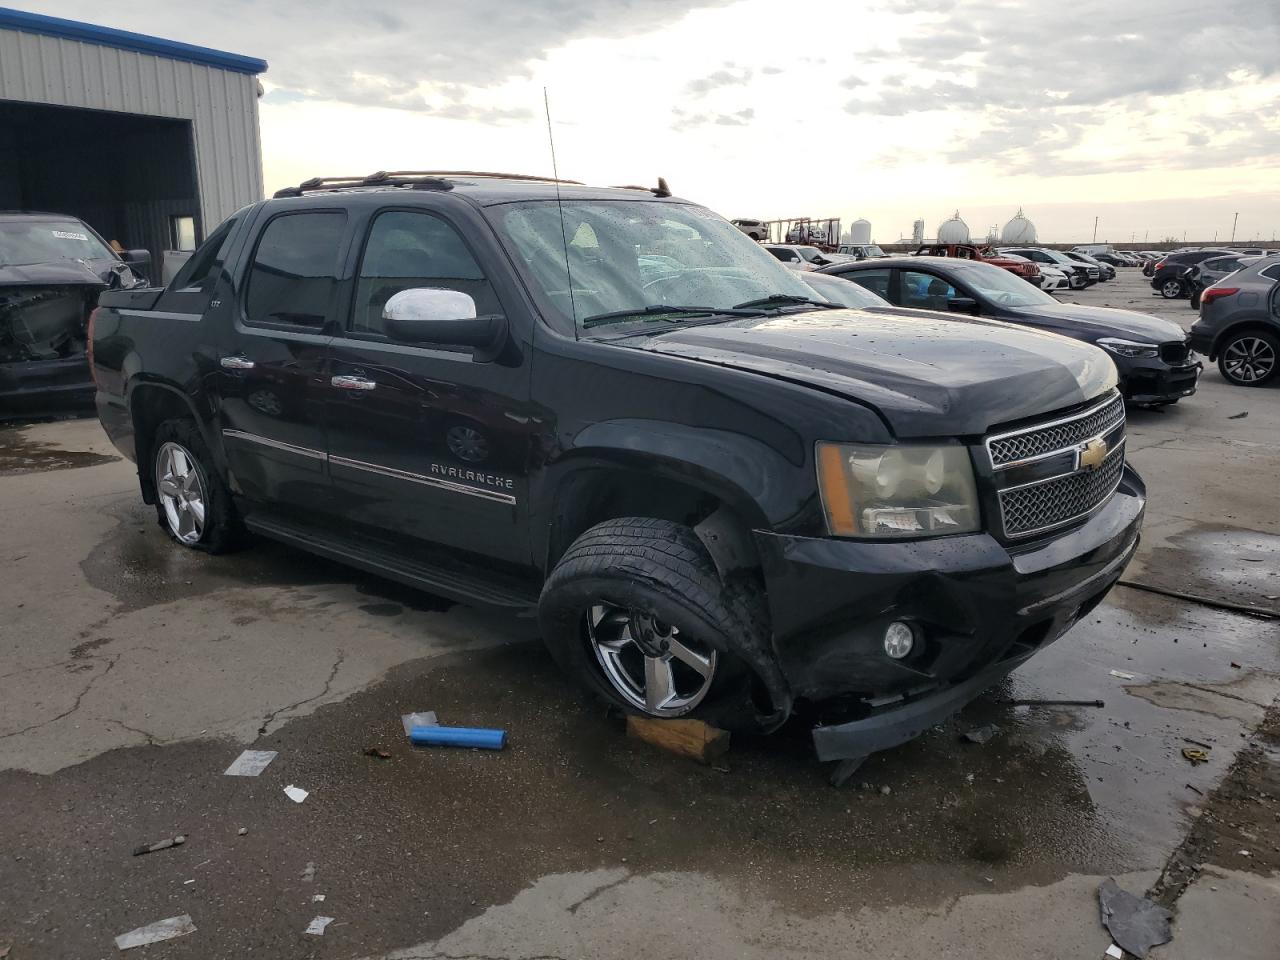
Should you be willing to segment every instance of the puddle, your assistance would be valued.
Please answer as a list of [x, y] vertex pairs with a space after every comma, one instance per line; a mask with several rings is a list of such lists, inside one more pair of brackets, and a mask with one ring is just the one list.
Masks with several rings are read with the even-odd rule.
[[137, 500], [124, 502], [113, 510], [118, 525], [106, 534], [79, 565], [88, 583], [116, 598], [118, 614], [235, 587], [304, 587], [316, 584], [348, 584], [373, 601], [362, 608], [373, 616], [394, 616], [406, 609], [421, 612], [445, 612], [454, 606], [453, 602], [263, 538], [253, 538], [238, 552], [214, 556], [178, 546], [159, 527], [154, 509]]
[[122, 460], [120, 456], [100, 454], [88, 451], [67, 450], [51, 444], [40, 443], [27, 437], [22, 430], [6, 429], [0, 431], [0, 477], [93, 466]]

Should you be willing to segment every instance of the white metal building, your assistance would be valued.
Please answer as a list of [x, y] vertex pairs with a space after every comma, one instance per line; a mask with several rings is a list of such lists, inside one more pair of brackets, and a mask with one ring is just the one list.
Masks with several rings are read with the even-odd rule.
[[168, 40], [0, 7], [0, 209], [28, 209], [74, 214], [126, 248], [151, 249], [157, 278], [163, 250], [189, 249], [226, 216], [263, 195], [257, 76], [268, 68], [265, 61]]

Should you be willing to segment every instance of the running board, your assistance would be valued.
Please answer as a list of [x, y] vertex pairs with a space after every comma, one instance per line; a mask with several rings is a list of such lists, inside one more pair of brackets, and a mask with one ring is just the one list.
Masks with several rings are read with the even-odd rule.
[[460, 602], [525, 610], [536, 608], [538, 599], [537, 590], [505, 575], [501, 584], [480, 575], [397, 556], [365, 546], [359, 546], [326, 537], [309, 528], [305, 529], [279, 520], [251, 517], [245, 517], [244, 524], [252, 532], [394, 581]]

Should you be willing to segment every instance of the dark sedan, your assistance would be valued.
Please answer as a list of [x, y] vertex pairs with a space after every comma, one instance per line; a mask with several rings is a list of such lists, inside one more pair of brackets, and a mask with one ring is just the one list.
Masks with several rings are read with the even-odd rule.
[[146, 282], [132, 271], [150, 260], [150, 254], [142, 250], [128, 252], [123, 260], [91, 227], [76, 218], [58, 214], [0, 211], [0, 419], [92, 408], [93, 389], [86, 352], [88, 318], [102, 289], [139, 286]]
[[1172, 403], [1195, 392], [1201, 365], [1192, 358], [1187, 334], [1173, 322], [1136, 312], [1063, 303], [1002, 270], [980, 262], [949, 259], [902, 257], [832, 265], [818, 271], [856, 281], [896, 306], [975, 315], [1046, 330], [1099, 346], [1110, 354], [1118, 370], [1121, 392], [1131, 402], [1154, 405]]

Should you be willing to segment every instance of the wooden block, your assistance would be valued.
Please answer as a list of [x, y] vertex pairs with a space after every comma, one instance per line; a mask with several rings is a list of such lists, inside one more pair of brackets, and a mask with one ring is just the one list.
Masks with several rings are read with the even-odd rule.
[[631, 715], [627, 717], [627, 732], [629, 736], [646, 742], [675, 754], [693, 759], [704, 764], [710, 764], [727, 753], [730, 745], [730, 733], [695, 719], [656, 719]]

